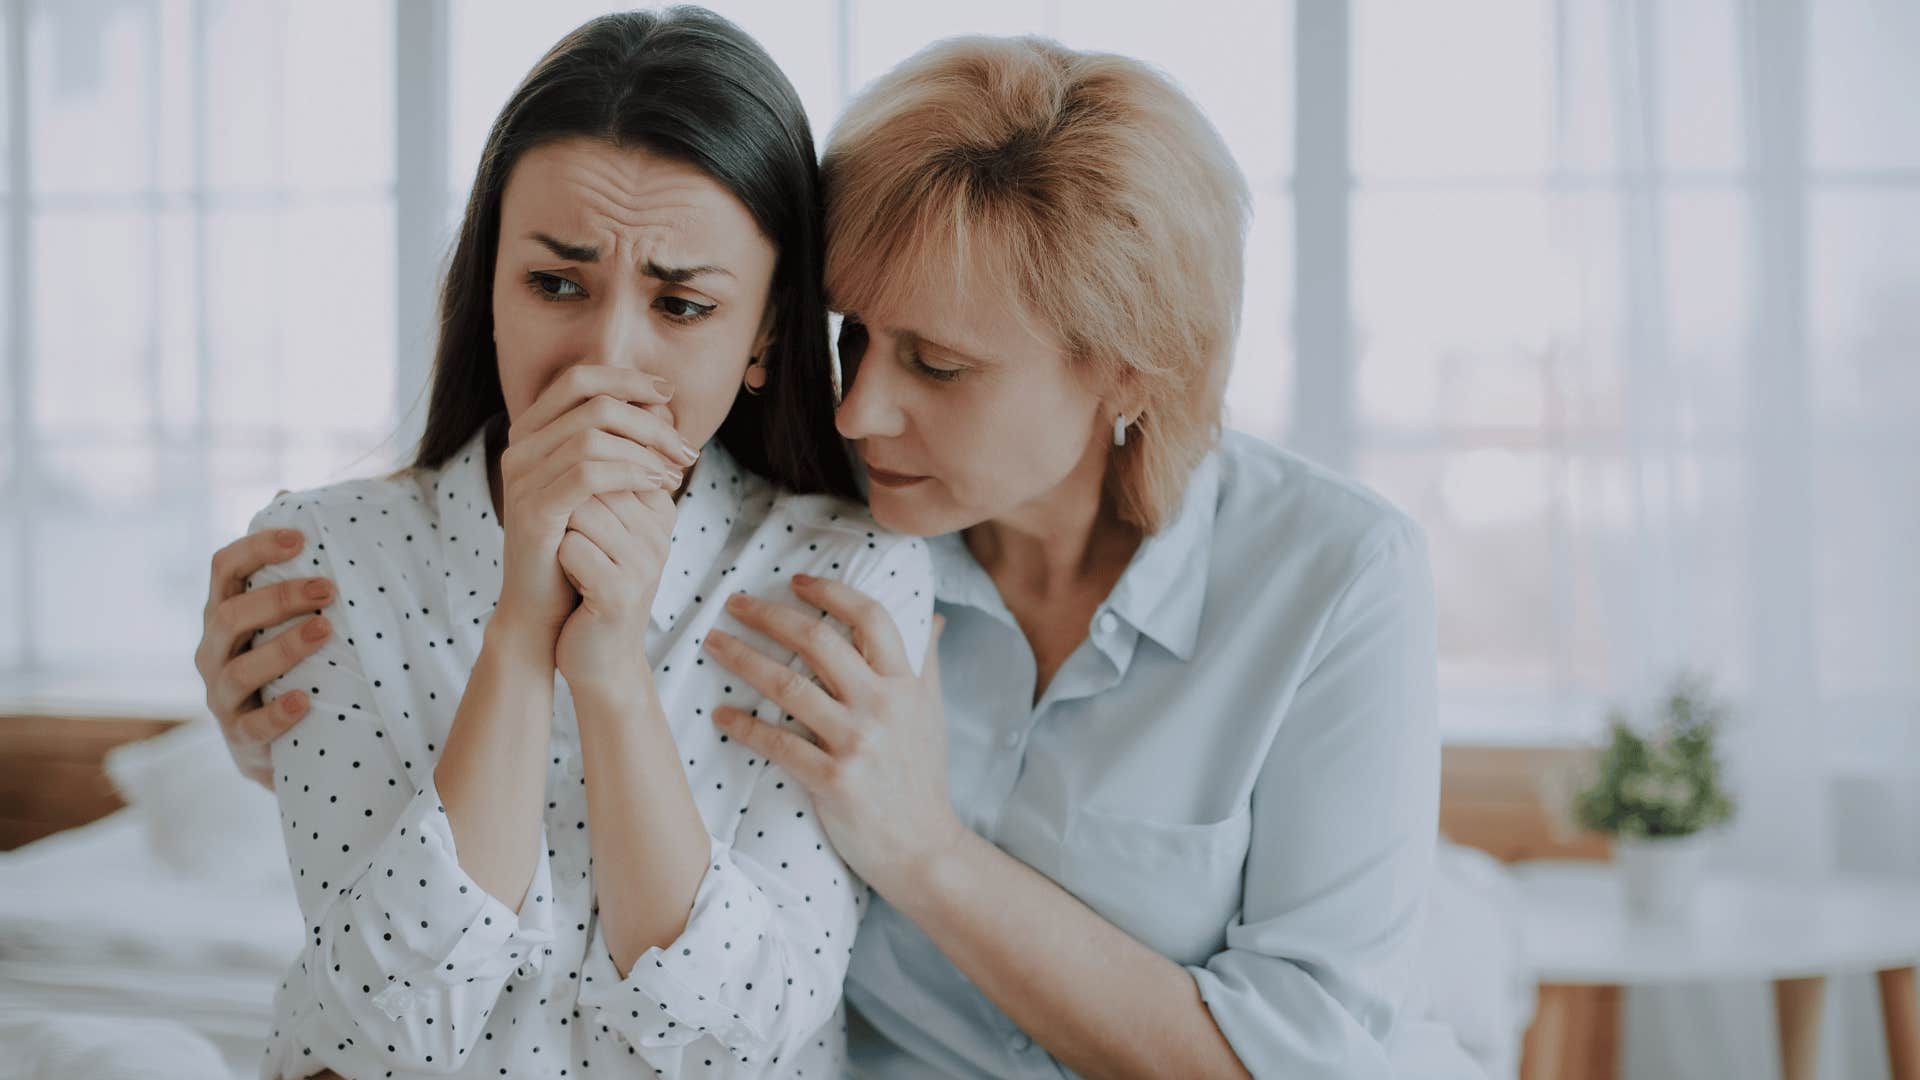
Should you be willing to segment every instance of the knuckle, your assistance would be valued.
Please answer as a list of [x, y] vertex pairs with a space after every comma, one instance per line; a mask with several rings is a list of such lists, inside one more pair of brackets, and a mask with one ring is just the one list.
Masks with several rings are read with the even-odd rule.
[[295, 665], [311, 650], [306, 642], [303, 634], [289, 630], [278, 635], [275, 640], [276, 647], [275, 651], [279, 661], [279, 673], [283, 673]]
[[208, 620], [208, 637], [227, 643], [231, 647], [239, 632], [236, 622], [234, 607], [236, 598], [229, 598], [216, 606]]
[[819, 781], [823, 787], [833, 790], [837, 790], [842, 786], [848, 767], [838, 758], [830, 758], [821, 765]]
[[778, 681], [778, 690], [780, 695], [790, 700], [798, 698], [809, 687], [809, 681], [797, 671], [788, 667]]
[[802, 638], [812, 651], [820, 651], [831, 647], [839, 638], [838, 633], [824, 620], [817, 620], [809, 624]]
[[238, 672], [238, 662], [229, 662], [220, 669], [216, 678], [219, 688], [230, 701], [241, 701], [252, 693], [253, 688], [247, 685]]
[[587, 418], [597, 424], [610, 424], [616, 422], [622, 414], [624, 403], [612, 396], [604, 393], [596, 395], [587, 403], [586, 412]]

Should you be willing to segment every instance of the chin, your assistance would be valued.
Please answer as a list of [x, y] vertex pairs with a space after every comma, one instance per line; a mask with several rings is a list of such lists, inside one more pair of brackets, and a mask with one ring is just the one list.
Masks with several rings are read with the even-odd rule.
[[931, 537], [957, 531], [978, 523], [958, 507], [943, 499], [926, 497], [917, 493], [901, 493], [872, 485], [868, 495], [868, 507], [877, 524], [892, 532], [911, 536]]

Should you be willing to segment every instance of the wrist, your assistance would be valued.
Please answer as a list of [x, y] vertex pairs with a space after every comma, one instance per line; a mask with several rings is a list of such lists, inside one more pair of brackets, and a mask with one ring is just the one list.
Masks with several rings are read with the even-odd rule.
[[884, 878], [869, 882], [894, 906], [913, 919], [930, 900], [959, 894], [976, 875], [969, 866], [983, 840], [956, 818], [950, 817], [930, 841], [916, 845]]
[[590, 671], [570, 671], [563, 667], [559, 668], [576, 703], [585, 707], [599, 706], [608, 709], [625, 709], [642, 696], [655, 692], [653, 674], [642, 652], [632, 662], [623, 664], [611, 671], [597, 665]]
[[482, 651], [498, 660], [548, 673], [554, 669], [556, 645], [559, 633], [559, 626], [549, 627], [497, 610], [484, 628]]

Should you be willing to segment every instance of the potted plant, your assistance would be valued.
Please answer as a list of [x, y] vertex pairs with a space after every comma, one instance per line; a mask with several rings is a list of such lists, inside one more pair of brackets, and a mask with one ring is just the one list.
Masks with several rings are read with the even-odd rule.
[[1721, 764], [1715, 752], [1715, 734], [1727, 715], [1726, 706], [1713, 697], [1704, 678], [1683, 674], [1673, 681], [1646, 735], [1637, 730], [1623, 709], [1609, 713], [1610, 740], [1595, 766], [1591, 783], [1573, 799], [1574, 818], [1581, 826], [1612, 835], [1629, 911], [1655, 920], [1684, 918], [1691, 913], [1703, 865], [1706, 831], [1730, 819], [1735, 804], [1721, 783]]

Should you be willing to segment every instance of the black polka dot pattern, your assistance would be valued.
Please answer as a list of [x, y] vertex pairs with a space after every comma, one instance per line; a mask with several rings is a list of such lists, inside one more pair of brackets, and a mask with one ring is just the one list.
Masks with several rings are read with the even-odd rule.
[[309, 934], [277, 997], [266, 1074], [304, 1075], [325, 1066], [355, 1077], [467, 1073], [491, 1076], [840, 1076], [844, 1051], [840, 990], [867, 892], [833, 852], [800, 785], [714, 728], [710, 714], [725, 703], [774, 719], [781, 713], [717, 664], [702, 663], [700, 643], [715, 624], [768, 646], [724, 615], [724, 598], [736, 590], [787, 600], [791, 573], [838, 577], [875, 596], [893, 613], [912, 657], [922, 655], [931, 625], [932, 571], [924, 542], [879, 532], [865, 512], [829, 498], [784, 496], [709, 444], [682, 498], [647, 646], [661, 699], [711, 839], [709, 867], [681, 938], [641, 956], [623, 977], [608, 954], [594, 899], [584, 772], [570, 694], [557, 676], [540, 857], [519, 907], [489, 895], [462, 870], [432, 775], [500, 589], [502, 534], [492, 512], [480, 435], [443, 467], [284, 495], [255, 517], [251, 528], [298, 527], [309, 539], [301, 558], [256, 573], [250, 589], [316, 573], [336, 580], [340, 599], [326, 610], [336, 630], [321, 650], [268, 687], [267, 697], [300, 687], [312, 701], [307, 718], [273, 745], [276, 789], [292, 875]]

